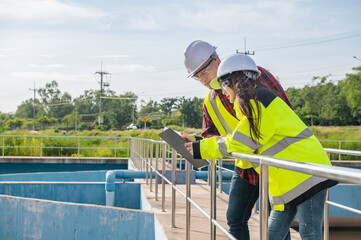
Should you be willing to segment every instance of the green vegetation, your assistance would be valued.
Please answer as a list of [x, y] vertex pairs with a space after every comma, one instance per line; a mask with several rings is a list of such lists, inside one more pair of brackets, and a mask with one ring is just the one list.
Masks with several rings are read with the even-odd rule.
[[[36, 133], [23, 131], [9, 131], [4, 133], [4, 141], [5, 145], [4, 152], [4, 156], [41, 156], [55, 156], [78, 157], [78, 143], [81, 148], [85, 147], [90, 149], [80, 149], [80, 157], [115, 157], [126, 157], [128, 153], [128, 139], [123, 137], [131, 137], [157, 140], [161, 140], [158, 135], [163, 130], [151, 129], [146, 130], [116, 131], [103, 131], [99, 130], [85, 131], [69, 131], [47, 130]], [[339, 148], [339, 142], [325, 142], [322, 140], [353, 140], [359, 142], [341, 142], [341, 148], [351, 150], [361, 150], [361, 126], [342, 127], [311, 127], [311, 129], [318, 139], [321, 140], [322, 145], [327, 148]], [[178, 131], [183, 131], [192, 134], [200, 133], [201, 129], [178, 127], [180, 126], [167, 126]], [[360, 157], [342, 155], [341, 160], [361, 160]], [[338, 154], [332, 154], [330, 159], [338, 159]], [[114, 150], [115, 146], [117, 149], [115, 154]]]

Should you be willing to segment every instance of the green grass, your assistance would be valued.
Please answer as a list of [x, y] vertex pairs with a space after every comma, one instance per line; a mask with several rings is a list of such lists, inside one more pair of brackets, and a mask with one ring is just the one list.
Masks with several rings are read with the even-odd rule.
[[[123, 139], [89, 138], [79, 138], [79, 143], [77, 138], [60, 138], [60, 136], [103, 137], [129, 137], [150, 139], [157, 140], [161, 140], [158, 135], [163, 130], [148, 129], [146, 130], [116, 131], [102, 131], [98, 130], [86, 131], [80, 131], [56, 132], [53, 130], [47, 130], [38, 132], [16, 131], [9, 131], [2, 134], [5, 135], [20, 135], [20, 137], [4, 137], [5, 146], [15, 146], [10, 148], [4, 148], [4, 156], [40, 156], [40, 148], [42, 145], [42, 156], [69, 156], [78, 157], [78, 143], [82, 147], [90, 147], [93, 149], [82, 149], [79, 156], [90, 157], [115, 157], [124, 157], [127, 155], [128, 139]], [[355, 140], [360, 142], [353, 142], [341, 143], [341, 149], [354, 150], [361, 151], [361, 126], [350, 126], [346, 127], [309, 127], [325, 148], [339, 148], [339, 142], [323, 142], [322, 140]], [[201, 132], [201, 129], [188, 128], [184, 128], [177, 126], [168, 126], [178, 131], [183, 131], [192, 134]], [[341, 155], [341, 160], [361, 160], [361, 157]], [[332, 154], [330, 159], [338, 159], [338, 154]], [[22, 146], [31, 146], [34, 148], [22, 148]], [[48, 136], [59, 136], [59, 138], [53, 138]], [[58, 148], [46, 148], [54, 146]], [[116, 145], [117, 151], [113, 149]], [[34, 136], [40, 137], [29, 137], [29, 135]]]

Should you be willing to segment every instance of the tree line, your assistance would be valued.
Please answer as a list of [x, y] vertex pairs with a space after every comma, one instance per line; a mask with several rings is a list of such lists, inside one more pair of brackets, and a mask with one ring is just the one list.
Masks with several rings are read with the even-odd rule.
[[[123, 130], [131, 123], [137, 123], [139, 127], [144, 125], [143, 118], [149, 119], [146, 124], [147, 128], [160, 128], [171, 125], [196, 128], [202, 128], [202, 104], [205, 99], [196, 97], [192, 98], [179, 97], [171, 98], [164, 98], [158, 102], [153, 100], [147, 102], [141, 101], [139, 110], [137, 104], [137, 96], [130, 91], [120, 95], [109, 89], [103, 91], [102, 98], [101, 115], [104, 121], [99, 125], [100, 90], [85, 90], [83, 94], [74, 99], [68, 92], [62, 93], [56, 81], [51, 81], [42, 88], [37, 89], [37, 99], [29, 99], [21, 103], [14, 114], [8, 113], [0, 113], [0, 131], [10, 130], [16, 128], [33, 129], [34, 125], [36, 130], [40, 130], [48, 128], [85, 130], [89, 129], [114, 130]], [[361, 121], [361, 66], [353, 68], [354, 73], [346, 74], [345, 79], [335, 82], [330, 80], [330, 75], [313, 77], [312, 83], [300, 88], [287, 88], [286, 93], [295, 111], [302, 120], [308, 125], [334, 126], [355, 125], [360, 125]], [[35, 125], [34, 122], [34, 112], [35, 114]]]

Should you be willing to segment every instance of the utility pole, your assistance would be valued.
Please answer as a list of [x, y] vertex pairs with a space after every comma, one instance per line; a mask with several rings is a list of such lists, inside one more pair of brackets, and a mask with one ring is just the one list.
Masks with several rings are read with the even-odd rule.
[[100, 97], [99, 114], [99, 124], [100, 126], [103, 122], [103, 118], [101, 114], [102, 114], [102, 98], [103, 86], [109, 86], [109, 83], [107, 82], [104, 83], [103, 80], [103, 76], [106, 75], [111, 74], [102, 70], [102, 62], [101, 64], [101, 70], [96, 72], [95, 73], [95, 74], [99, 74], [100, 76]]
[[246, 50], [246, 37], [244, 37], [244, 52], [239, 52], [237, 48], [236, 51], [236, 53], [239, 53], [247, 55], [255, 55], [255, 52], [253, 51], [251, 52]]
[[33, 131], [35, 131], [35, 105], [36, 93], [37, 89], [35, 87], [35, 80], [34, 83], [34, 89], [29, 88], [30, 91], [34, 91], [33, 107]]

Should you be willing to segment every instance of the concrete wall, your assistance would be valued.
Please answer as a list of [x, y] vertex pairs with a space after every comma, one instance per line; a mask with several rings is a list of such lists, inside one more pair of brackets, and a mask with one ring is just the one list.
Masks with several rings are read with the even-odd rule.
[[13, 174], [0, 174], [0, 181], [42, 181], [59, 182], [57, 181], [64, 182], [105, 182], [106, 178], [106, 174], [107, 170], [101, 171], [85, 171], [69, 172], [35, 173], [25, 173], [19, 174], [21, 173]]
[[[0, 182], [0, 194], [30, 198], [35, 198], [42, 199], [65, 202], [81, 203], [92, 204], [105, 205], [105, 183], [83, 183], [69, 182], [65, 183], [43, 182]], [[115, 207], [122, 207], [134, 209], [140, 209], [140, 184], [128, 184], [116, 183], [115, 196]]]
[[59, 239], [75, 240], [86, 239], [155, 239], [154, 228], [154, 214], [142, 211], [117, 208], [84, 204], [64, 203], [35, 199], [29, 199], [18, 197], [0, 195], [0, 239], [42, 239], [46, 240]]
[[[52, 163], [48, 161], [50, 160], [45, 159], [41, 159], [38, 161], [44, 161], [41, 163], [26, 163], [28, 162], [20, 163], [0, 163], [0, 174], [21, 173], [47, 172], [60, 172], [71, 171], [104, 170], [127, 169], [127, 164], [108, 164], [86, 163], [72, 163], [69, 159], [69, 163], [58, 163], [56, 162]], [[77, 159], [71, 160], [74, 161]]]

